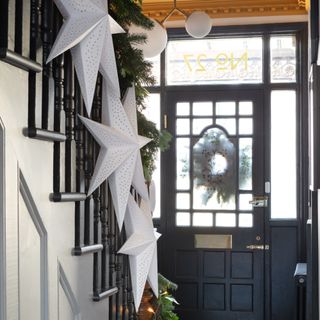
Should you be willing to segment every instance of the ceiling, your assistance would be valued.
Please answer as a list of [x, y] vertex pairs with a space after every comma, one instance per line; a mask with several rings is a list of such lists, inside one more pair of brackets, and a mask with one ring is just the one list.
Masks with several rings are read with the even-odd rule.
[[[286, 16], [293, 16], [306, 15], [307, 13], [306, 8], [309, 0], [177, 0], [177, 7], [186, 13], [189, 14], [197, 10], [204, 11], [213, 18], [220, 18], [251, 17]], [[143, 10], [146, 15], [159, 21], [163, 20], [173, 7], [173, 0], [143, 0]], [[177, 12], [175, 12], [170, 19], [172, 21], [181, 20], [185, 18]]]

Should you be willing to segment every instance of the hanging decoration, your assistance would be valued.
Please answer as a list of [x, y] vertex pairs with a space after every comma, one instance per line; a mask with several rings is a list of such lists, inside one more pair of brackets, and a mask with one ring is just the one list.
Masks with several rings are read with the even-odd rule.
[[[110, 175], [109, 182], [110, 188], [120, 230], [121, 230], [125, 213], [131, 185], [133, 184], [137, 191], [143, 198], [148, 199], [148, 194], [144, 179], [140, 153], [140, 149], [152, 140], [138, 135], [136, 124], [134, 128], [131, 124], [120, 100], [113, 92], [106, 81], [104, 85], [102, 101], [103, 108], [102, 113], [102, 122], [117, 130], [130, 139], [138, 146], [114, 172]], [[131, 108], [130, 112], [136, 112], [136, 106], [134, 97], [132, 93], [125, 96], [124, 103], [128, 108]]]
[[65, 21], [59, 33], [48, 58], [47, 63], [70, 48], [83, 97], [88, 115], [90, 116], [98, 71], [100, 70], [103, 76], [109, 83], [118, 96], [120, 95], [116, 63], [112, 39], [112, 33], [120, 33], [125, 31], [109, 16], [107, 1], [103, 0], [54, 0]]
[[[150, 268], [148, 273], [147, 280], [155, 296], [158, 297], [159, 288], [158, 287], [158, 265], [157, 248], [156, 248], [153, 253]], [[151, 198], [148, 202], [142, 199], [140, 205], [141, 210], [142, 210], [147, 217], [152, 223], [152, 215], [151, 202], [150, 204]], [[158, 240], [161, 235], [159, 233], [155, 232], [155, 235]]]
[[133, 25], [129, 28], [129, 33], [134, 34], [143, 33], [146, 37], [145, 43], [140, 43], [135, 45], [136, 48], [142, 50], [145, 58], [150, 58], [154, 57], [158, 55], [165, 49], [168, 39], [167, 32], [165, 28], [164, 24], [176, 11], [185, 17], [186, 17], [185, 27], [187, 32], [191, 37], [196, 38], [203, 38], [208, 35], [211, 30], [212, 25], [212, 21], [209, 15], [202, 11], [196, 11], [189, 15], [185, 12], [177, 7], [177, 0], [173, 0], [173, 7], [162, 21], [159, 22], [155, 20], [151, 19], [154, 23], [154, 27], [149, 30]]
[[124, 221], [127, 235], [127, 240], [118, 253], [129, 255], [129, 259], [132, 284], [132, 289], [136, 311], [138, 310], [148, 276], [151, 281], [150, 285], [152, 286], [155, 291], [154, 293], [158, 295], [157, 281], [155, 276], [158, 272], [157, 267], [157, 241], [160, 236], [160, 234], [154, 231], [151, 215], [141, 210], [131, 195], [129, 195], [127, 211]]
[[[133, 84], [132, 87], [128, 88], [124, 98], [123, 106], [129, 121], [134, 131], [134, 134], [138, 136], [137, 108], [136, 101], [135, 88]], [[148, 200], [149, 196], [148, 197], [148, 192], [145, 180], [143, 168], [141, 156], [141, 152], [139, 150], [137, 157], [135, 169], [132, 184], [135, 188], [143, 199]], [[148, 140], [151, 142], [151, 139]]]
[[100, 151], [89, 187], [88, 194], [89, 195], [117, 169], [133, 154], [139, 150], [141, 146], [148, 142], [149, 140], [143, 138], [139, 141], [125, 135], [118, 130], [104, 125], [81, 116], [79, 116], [82, 122], [98, 143], [100, 146]]
[[206, 205], [213, 195], [216, 193], [218, 203], [228, 202], [231, 197], [234, 197], [236, 184], [235, 175], [235, 148], [232, 142], [228, 138], [226, 133], [221, 128], [211, 128], [206, 130], [202, 136], [193, 148], [193, 169], [194, 187], [203, 190], [202, 195], [202, 204]]

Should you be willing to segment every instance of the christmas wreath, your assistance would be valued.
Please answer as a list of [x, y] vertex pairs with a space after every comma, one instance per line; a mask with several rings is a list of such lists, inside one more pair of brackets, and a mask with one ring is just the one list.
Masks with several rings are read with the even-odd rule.
[[193, 148], [193, 165], [194, 187], [204, 189], [202, 196], [202, 204], [206, 205], [213, 195], [216, 193], [218, 203], [228, 202], [235, 194], [235, 149], [233, 143], [228, 138], [225, 132], [218, 128], [209, 128], [203, 135]]

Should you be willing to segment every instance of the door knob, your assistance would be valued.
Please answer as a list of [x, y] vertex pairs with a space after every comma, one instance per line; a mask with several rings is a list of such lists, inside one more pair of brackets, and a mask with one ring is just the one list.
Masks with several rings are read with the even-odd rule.
[[253, 245], [247, 245], [246, 248], [252, 250], [269, 250], [269, 245], [255, 245], [251, 244]]

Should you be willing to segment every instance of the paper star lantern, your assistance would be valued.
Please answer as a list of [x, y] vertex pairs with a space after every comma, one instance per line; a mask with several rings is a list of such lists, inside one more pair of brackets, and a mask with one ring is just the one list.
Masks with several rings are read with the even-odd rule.
[[107, 125], [118, 130], [128, 137], [136, 142], [139, 147], [135, 152], [130, 155], [109, 178], [109, 183], [118, 223], [120, 230], [121, 230], [126, 210], [131, 185], [133, 184], [137, 191], [143, 198], [148, 199], [148, 194], [144, 179], [140, 152], [140, 148], [150, 142], [150, 139], [138, 135], [136, 128], [133, 128], [127, 116], [120, 99], [114, 94], [109, 85], [106, 81], [103, 88], [103, 100], [102, 122]]
[[109, 127], [81, 116], [78, 116], [100, 146], [100, 151], [89, 187], [88, 196], [130, 157], [138, 151], [140, 147], [137, 141], [125, 135], [118, 130]]
[[125, 32], [108, 14], [107, 0], [54, 0], [65, 21], [59, 33], [48, 58], [48, 62], [69, 49], [71, 49], [71, 52], [88, 115], [90, 115], [91, 111], [97, 76], [99, 70], [111, 86], [118, 96], [120, 96], [120, 92], [114, 51], [112, 37], [112, 33]]
[[[136, 310], [138, 310], [143, 294], [145, 284], [149, 274], [157, 274], [157, 262], [154, 258], [157, 256], [157, 240], [159, 236], [154, 230], [151, 218], [142, 211], [134, 200], [130, 194], [128, 202], [127, 212], [125, 218], [125, 226], [128, 239], [119, 251], [119, 253], [129, 255], [130, 270], [131, 274], [133, 296]], [[156, 268], [155, 270], [150, 270], [150, 268]]]
[[[158, 282], [158, 258], [157, 249], [157, 245], [156, 243], [156, 247], [153, 253], [151, 263], [148, 274], [147, 279], [151, 288], [154, 293], [154, 294], [157, 298], [159, 293]], [[141, 209], [144, 213], [151, 223], [153, 226], [152, 217], [152, 211], [150, 207], [150, 203], [151, 202], [142, 200], [141, 203], [140, 207]], [[154, 232], [155, 236], [157, 240], [160, 238], [161, 234], [155, 231]]]

